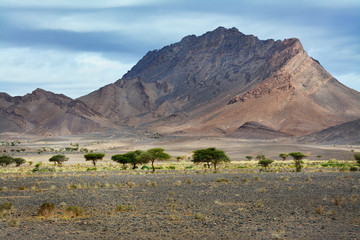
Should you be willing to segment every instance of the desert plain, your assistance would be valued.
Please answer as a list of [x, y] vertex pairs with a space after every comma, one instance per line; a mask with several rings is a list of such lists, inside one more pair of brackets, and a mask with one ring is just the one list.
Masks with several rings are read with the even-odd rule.
[[[355, 165], [354, 152], [360, 152], [360, 146], [344, 145], [322, 145], [294, 142], [245, 140], [206, 136], [193, 137], [185, 136], [171, 136], [149, 133], [135, 133], [130, 129], [121, 133], [109, 132], [59, 137], [25, 137], [16, 140], [13, 136], [3, 136], [1, 150], [28, 161], [19, 167], [12, 165], [0, 168], [0, 202], [1, 206], [0, 239], [360, 239], [360, 171], [350, 171], [350, 166]], [[156, 171], [139, 166], [135, 170], [112, 161], [112, 155], [138, 149], [143, 150], [159, 146], [173, 157], [168, 161], [155, 161]], [[224, 151], [230, 157], [231, 162], [220, 165], [217, 171], [191, 163], [192, 150], [215, 147]], [[278, 155], [283, 152], [287, 153], [297, 151], [307, 154], [302, 172], [296, 172], [291, 157], [284, 161]], [[105, 153], [104, 159], [97, 162], [96, 168], [84, 159], [84, 150]], [[244, 157], [250, 155], [255, 158], [259, 153], [275, 161], [267, 170], [263, 170], [256, 160], [248, 160]], [[59, 167], [47, 161], [52, 155], [63, 153], [70, 159]], [[79, 146], [77, 151], [64, 150], [73, 146]], [[330, 160], [337, 164], [324, 166]], [[34, 171], [37, 164], [39, 171]]]

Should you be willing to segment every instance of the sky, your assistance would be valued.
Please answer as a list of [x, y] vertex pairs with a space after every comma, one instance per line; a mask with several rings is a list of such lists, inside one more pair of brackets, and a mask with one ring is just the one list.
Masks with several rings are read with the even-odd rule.
[[62, 93], [73, 98], [82, 96], [119, 79], [149, 51], [180, 41], [183, 37], [193, 34], [199, 36], [220, 26], [228, 28], [236, 27], [241, 33], [254, 35], [263, 40], [270, 39], [281, 40], [294, 37], [299, 38], [308, 54], [319, 61], [325, 69], [342, 83], [360, 92], [360, 0], [221, 0], [50, 0], [45, 1], [31, 0], [0, 0], [0, 92], [5, 92], [13, 96], [24, 95], [40, 88], [57, 93]]

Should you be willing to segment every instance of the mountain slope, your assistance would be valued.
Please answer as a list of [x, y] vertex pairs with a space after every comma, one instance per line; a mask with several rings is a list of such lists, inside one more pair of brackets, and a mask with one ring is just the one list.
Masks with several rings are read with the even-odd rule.
[[[197, 135], [212, 135], [233, 136], [240, 135], [241, 126], [246, 126], [248, 138], [267, 138], [270, 132], [294, 136], [306, 135], [333, 126], [360, 118], [360, 93], [341, 84], [322, 67], [319, 62], [311, 58], [303, 48], [299, 40], [294, 38], [282, 40], [261, 40], [251, 35], [245, 35], [234, 28], [228, 29], [220, 27], [200, 36], [193, 35], [185, 37], [181, 41], [147, 53], [133, 68], [120, 79], [93, 92], [74, 100], [61, 94], [56, 94], [39, 89], [22, 97], [12, 97], [4, 93], [0, 93], [0, 132], [29, 132], [39, 134], [73, 134], [98, 131], [123, 125], [127, 125], [158, 132]], [[250, 136], [250, 129], [254, 130], [254, 136]], [[256, 126], [246, 123], [257, 122]]]
[[309, 142], [315, 143], [340, 144], [360, 144], [360, 119], [340, 124], [323, 130], [318, 132], [313, 133], [309, 135], [299, 138], [299, 141], [310, 143]]
[[280, 132], [256, 122], [246, 122], [234, 132], [226, 136], [229, 136], [227, 137], [246, 139], [270, 139], [281, 138], [290, 137], [292, 136], [281, 132]]
[[140, 125], [161, 132], [184, 132], [190, 134], [219, 134], [231, 133], [247, 122], [254, 121], [290, 135], [302, 135], [321, 130], [334, 125], [359, 118], [360, 114], [360, 93], [343, 86], [334, 78], [315, 60], [308, 56], [298, 39], [287, 39], [283, 41], [266, 40], [262, 41], [251, 35], [244, 35], [235, 28], [227, 29], [221, 27], [198, 37], [193, 35], [184, 38], [179, 42], [148, 53], [126, 74], [116, 82], [80, 98], [89, 106], [118, 124]]
[[40, 89], [36, 89], [35, 91], [22, 97], [12, 97], [4, 93], [0, 93], [0, 132], [25, 132], [43, 135], [54, 135], [75, 134], [102, 130], [113, 125], [99, 113], [93, 110], [81, 101], [72, 99], [61, 94], [56, 94]]

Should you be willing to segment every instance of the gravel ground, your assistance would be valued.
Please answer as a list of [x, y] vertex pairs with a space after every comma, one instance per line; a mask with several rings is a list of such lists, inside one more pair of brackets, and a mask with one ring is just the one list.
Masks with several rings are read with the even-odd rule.
[[[140, 170], [132, 172], [102, 172], [34, 174], [30, 175], [2, 174], [0, 181], [0, 204], [10, 201], [14, 205], [10, 215], [0, 219], [0, 239], [216, 239], [360, 239], [360, 172], [273, 173], [275, 172], [248, 173], [238, 170], [216, 173], [205, 173], [201, 171], [160, 171], [156, 174], [146, 173]], [[45, 202], [54, 203], [56, 208], [53, 214], [44, 217], [38, 216], [38, 209]], [[65, 209], [70, 206], [80, 206], [85, 211], [79, 216], [70, 216]], [[131, 208], [120, 211], [116, 209], [120, 204]]]

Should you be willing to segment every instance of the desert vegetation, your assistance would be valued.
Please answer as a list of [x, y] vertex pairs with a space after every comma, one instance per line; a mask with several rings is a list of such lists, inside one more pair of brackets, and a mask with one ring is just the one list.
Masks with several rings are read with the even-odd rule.
[[95, 168], [96, 166], [96, 162], [103, 159], [105, 155], [104, 153], [87, 153], [89, 154], [85, 154], [84, 157], [86, 160], [87, 161], [92, 161], [92, 162]]
[[192, 161], [195, 163], [206, 163], [209, 169], [211, 165], [213, 165], [216, 172], [217, 168], [217, 164], [218, 165], [224, 162], [230, 162], [230, 158], [224, 153], [224, 151], [216, 149], [217, 148], [212, 147], [212, 148], [203, 149], [195, 150], [192, 155], [193, 159]]
[[57, 163], [58, 166], [62, 166], [63, 162], [68, 161], [68, 158], [64, 155], [56, 155], [52, 156], [49, 160], [49, 162], [53, 162]]
[[[105, 149], [95, 142], [92, 147], [79, 145], [79, 150], [54, 155], [47, 146], [44, 152], [38, 155], [35, 148], [33, 153], [16, 152], [11, 158], [22, 157], [28, 161], [18, 166], [14, 163], [0, 165], [0, 216], [3, 228], [0, 237], [6, 239], [37, 238], [38, 234], [47, 238], [74, 239], [78, 236], [85, 238], [100, 238], [104, 234], [113, 239], [120, 235], [128, 239], [140, 239], [144, 236], [156, 239], [174, 238], [179, 239], [219, 238], [230, 239], [252, 239], [256, 238], [299, 239], [309, 236], [316, 238], [344, 238], [355, 236], [359, 217], [360, 173], [356, 153], [349, 150], [351, 159], [343, 160], [328, 158], [321, 151], [322, 159], [318, 158], [316, 152], [312, 154], [312, 160], [305, 156], [301, 158], [301, 172], [297, 172], [295, 156], [300, 155], [290, 151], [288, 155], [295, 159], [284, 159], [279, 155], [285, 151], [269, 154], [261, 148], [230, 158], [226, 149], [213, 147], [179, 152], [167, 148], [149, 147], [118, 150], [113, 147]], [[94, 153], [102, 151], [102, 158], [97, 160], [95, 165], [91, 157], [87, 161], [80, 149], [85, 147]], [[66, 164], [57, 163], [57, 155], [65, 156], [58, 159], [67, 159]], [[270, 225], [263, 219], [272, 219]], [[318, 230], [325, 226], [324, 232]], [[4, 157], [4, 161], [10, 158]]]

